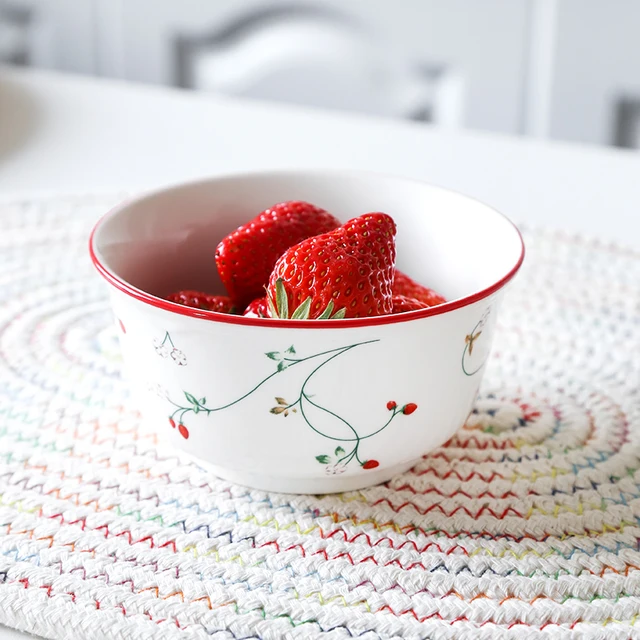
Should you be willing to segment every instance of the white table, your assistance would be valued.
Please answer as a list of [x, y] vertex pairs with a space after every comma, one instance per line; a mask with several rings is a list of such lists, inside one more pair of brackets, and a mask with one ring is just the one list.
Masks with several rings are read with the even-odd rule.
[[416, 177], [472, 195], [496, 207], [517, 221], [559, 227], [640, 246], [640, 153], [567, 144], [554, 144], [478, 132], [447, 131], [419, 124], [223, 98], [169, 89], [30, 71], [0, 69], [0, 193], [86, 192], [144, 188], [213, 174], [264, 168], [325, 167], [370, 169]]
[[[163, 89], [45, 73], [0, 69], [0, 197], [57, 192], [93, 192], [143, 188], [212, 174], [266, 168], [319, 167], [357, 168], [390, 172], [420, 178], [467, 193], [493, 205], [517, 221], [555, 226], [640, 247], [640, 154], [570, 145], [548, 144], [484, 133], [443, 131], [423, 125], [250, 102]], [[0, 640], [16, 640], [26, 635], [0, 627]]]

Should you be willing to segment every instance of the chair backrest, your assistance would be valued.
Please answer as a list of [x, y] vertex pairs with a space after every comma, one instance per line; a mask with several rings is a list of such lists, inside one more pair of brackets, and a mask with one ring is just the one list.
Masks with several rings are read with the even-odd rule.
[[350, 17], [334, 11], [307, 6], [271, 8], [252, 13], [205, 35], [178, 38], [176, 81], [182, 86], [234, 95], [421, 120], [453, 126], [460, 126], [463, 82], [448, 69], [405, 58], [397, 54], [375, 34], [368, 31]]

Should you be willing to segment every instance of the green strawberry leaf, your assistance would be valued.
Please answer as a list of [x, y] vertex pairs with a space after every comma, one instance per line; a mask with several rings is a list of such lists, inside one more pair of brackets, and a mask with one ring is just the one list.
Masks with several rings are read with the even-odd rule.
[[328, 464], [330, 460], [330, 457], [326, 455], [318, 455], [317, 457], [316, 455], [316, 460], [321, 464]]
[[343, 308], [339, 310], [332, 316], [332, 319], [344, 319], [346, 314], [346, 308]]
[[286, 362], [282, 361], [281, 360], [278, 364], [277, 369], [278, 372], [280, 372], [284, 370], [288, 367], [288, 364]]
[[304, 302], [300, 304], [292, 314], [291, 319], [301, 320], [305, 320], [309, 318], [309, 315], [311, 303], [311, 297], [307, 297]]
[[338, 446], [335, 450], [334, 454], [338, 457], [344, 454], [345, 452], [345, 451], [342, 447]]
[[269, 358], [273, 360], [279, 360], [281, 359], [281, 355], [280, 352], [268, 352], [264, 354]]
[[296, 352], [295, 349], [293, 345], [291, 345], [286, 351], [286, 353], [293, 354], [297, 353]]
[[199, 401], [199, 402], [201, 405], [205, 405], [206, 403], [206, 397], [202, 397]]
[[276, 317], [283, 318], [289, 318], [288, 297], [284, 285], [282, 278], [278, 278], [276, 281], [276, 307], [278, 312]]
[[319, 317], [318, 315], [318, 319], [330, 319], [334, 308], [334, 305], [333, 300], [330, 300], [328, 304]]
[[195, 414], [199, 413], [200, 409], [199, 405], [195, 404], [197, 405], [194, 405], [193, 410], [194, 414]]

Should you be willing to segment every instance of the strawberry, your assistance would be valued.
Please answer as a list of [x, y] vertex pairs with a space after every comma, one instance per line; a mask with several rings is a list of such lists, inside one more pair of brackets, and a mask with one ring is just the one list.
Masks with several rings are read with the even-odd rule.
[[395, 241], [396, 225], [391, 217], [382, 213], [370, 213], [348, 221], [345, 225], [327, 233], [307, 239], [287, 250], [276, 263], [270, 277], [267, 293], [270, 317], [300, 319], [356, 318], [388, 314], [392, 312], [391, 288], [395, 269]]
[[445, 298], [431, 289], [424, 286], [418, 283], [408, 276], [396, 269], [394, 284], [392, 291], [394, 295], [400, 295], [417, 300], [424, 303], [428, 306], [434, 306], [446, 302]]
[[222, 313], [231, 314], [235, 313], [235, 306], [229, 297], [218, 295], [212, 295], [201, 292], [189, 290], [183, 290], [168, 296], [167, 300], [190, 307]]
[[401, 295], [393, 295], [392, 300], [393, 308], [392, 313], [394, 314], [429, 308], [429, 305], [418, 300]]
[[261, 297], [254, 300], [247, 306], [243, 313], [244, 316], [251, 317], [263, 318], [268, 317], [267, 301], [266, 297]]
[[230, 297], [242, 308], [256, 298], [264, 294], [264, 290], [275, 263], [287, 249], [312, 236], [323, 234], [340, 226], [340, 221], [324, 210], [306, 202], [292, 201], [277, 204], [265, 210], [247, 224], [241, 226], [221, 241], [216, 250], [215, 259], [220, 277]]

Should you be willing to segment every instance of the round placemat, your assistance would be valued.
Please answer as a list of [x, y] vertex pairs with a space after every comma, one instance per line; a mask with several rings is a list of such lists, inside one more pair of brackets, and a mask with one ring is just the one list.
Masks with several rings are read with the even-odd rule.
[[445, 446], [425, 457], [414, 469], [379, 487], [334, 496], [295, 496], [254, 491], [217, 479], [138, 429], [139, 419], [121, 376], [115, 325], [106, 298], [106, 288], [88, 262], [87, 234], [95, 219], [116, 200], [99, 196], [11, 202], [0, 207], [0, 623], [50, 638], [234, 638], [412, 639], [441, 638], [640, 637], [640, 285], [640, 254], [568, 235], [524, 228], [529, 257], [505, 302], [481, 395], [464, 428]]

